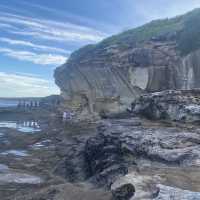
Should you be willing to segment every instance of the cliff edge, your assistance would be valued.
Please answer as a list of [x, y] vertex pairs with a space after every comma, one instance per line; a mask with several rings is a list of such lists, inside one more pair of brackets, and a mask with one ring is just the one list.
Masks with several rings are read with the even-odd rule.
[[55, 70], [55, 82], [60, 87], [62, 96], [65, 100], [65, 107], [85, 115], [89, 113], [119, 112], [124, 110], [132, 101], [142, 93], [159, 91], [172, 89], [179, 90], [186, 90], [200, 88], [200, 80], [199, 82], [200, 73], [200, 9], [196, 9], [186, 14], [170, 19], [156, 20], [142, 26], [108, 38], [97, 44], [85, 46], [72, 54], [66, 64], [63, 65]]

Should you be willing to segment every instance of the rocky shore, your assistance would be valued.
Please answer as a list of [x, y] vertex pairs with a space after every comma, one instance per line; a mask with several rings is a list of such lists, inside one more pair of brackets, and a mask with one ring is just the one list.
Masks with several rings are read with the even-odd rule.
[[[200, 199], [200, 127], [198, 123], [198, 110], [193, 110], [185, 111], [186, 107], [198, 107], [198, 99], [199, 93], [196, 91], [167, 91], [160, 93], [155, 93], [137, 98], [132, 105], [132, 111], [110, 118], [92, 121], [75, 121], [63, 122], [57, 115], [49, 114], [44, 117], [35, 119], [30, 115], [28, 118], [22, 114], [17, 117], [13, 115], [9, 115], [5, 118], [0, 120], [1, 146], [0, 153], [0, 195], [2, 200], [70, 200], [74, 199], [79, 200], [109, 200], [113, 199], [120, 200], [126, 200], [130, 199], [135, 200], [161, 200]], [[19, 123], [15, 126], [10, 124], [18, 121], [19, 119], [30, 122], [28, 125], [24, 123]], [[180, 109], [179, 115], [175, 115], [175, 118], [170, 117], [174, 111], [174, 105], [175, 110]], [[184, 114], [185, 118], [176, 118], [176, 117]], [[161, 110], [165, 115], [160, 115]], [[145, 112], [151, 108], [151, 112]]]

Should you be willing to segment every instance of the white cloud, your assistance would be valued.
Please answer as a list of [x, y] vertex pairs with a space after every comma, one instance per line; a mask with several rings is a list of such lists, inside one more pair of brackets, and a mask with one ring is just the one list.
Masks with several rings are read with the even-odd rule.
[[0, 27], [2, 28], [6, 28], [7, 30], [7, 28], [11, 29], [15, 29], [13, 28], [15, 27], [9, 24], [4, 23], [0, 23]]
[[[36, 9], [41, 11], [39, 12], [41, 12], [53, 15], [58, 17], [66, 21], [75, 21], [82, 24], [87, 24], [87, 26], [94, 27], [100, 27], [104, 30], [106, 30], [109, 32], [113, 33], [113, 30], [117, 31], [116, 30], [117, 27], [112, 24], [110, 24], [107, 20], [106, 24], [105, 21], [101, 21], [100, 19], [91, 18], [81, 15], [75, 14], [66, 9], [64, 10], [59, 9], [59, 10], [54, 8], [39, 4], [29, 2], [21, 0], [20, 3], [22, 3], [23, 7], [25, 5], [27, 9], [31, 10]], [[111, 2], [109, 2], [106, 0], [101, 0], [101, 3], [105, 4], [110, 3], [111, 5]], [[24, 13], [24, 10], [23, 11]]]
[[23, 61], [27, 61], [32, 62], [36, 64], [45, 65], [60, 65], [66, 62], [67, 58], [61, 55], [53, 54], [41, 54], [35, 53], [28, 51], [22, 51], [6, 48], [0, 48], [0, 53], [1, 53], [9, 57], [17, 59]]
[[[11, 39], [4, 35], [0, 38], [0, 42], [3, 43], [3, 47], [0, 47], [0, 53], [9, 57], [17, 59], [21, 61], [27, 61], [31, 62], [35, 64], [46, 65], [59, 65], [65, 63], [67, 59], [71, 52], [63, 49], [59, 47], [59, 43], [64, 43], [61, 45], [67, 45], [67, 42], [72, 42], [77, 43], [81, 45], [102, 40], [106, 35], [103, 33], [90, 27], [78, 25], [72, 23], [66, 22], [58, 22], [53, 20], [49, 20], [41, 18], [36, 18], [25, 16], [18, 14], [13, 14], [6, 12], [0, 11], [0, 26], [1, 30], [7, 33], [15, 34], [15, 37], [23, 36], [23, 39]], [[45, 41], [51, 41], [54, 46], [48, 46]], [[20, 50], [20, 46], [25, 48], [28, 50]], [[4, 48], [5, 44], [7, 46]], [[9, 46], [12, 45], [13, 47]]]
[[0, 82], [1, 82], [0, 86], [1, 96], [4, 97], [36, 97], [47, 96], [53, 94], [59, 94], [59, 89], [51, 82], [47, 80], [30, 75], [22, 74], [14, 74], [10, 73], [0, 72]]
[[[87, 43], [95, 42], [99, 41], [103, 39], [103, 37], [95, 35], [89, 35], [78, 33], [69, 32], [56, 30], [57, 29], [51, 30], [49, 27], [49, 30], [35, 30], [27, 31], [29, 30], [17, 31], [15, 30], [11, 31], [12, 33], [25, 36], [29, 36], [45, 40], [50, 40], [60, 42], [71, 42], [69, 41], [81, 43], [88, 41]], [[49, 32], [50, 31], [52, 32]]]
[[27, 17], [19, 15], [10, 14], [8, 13], [0, 12], [1, 16], [0, 17], [0, 23], [12, 25], [23, 26], [23, 31], [20, 27], [17, 32], [17, 30], [13, 30], [13, 28], [9, 29], [5, 29], [8, 31], [13, 32], [11, 33], [21, 34], [25, 33], [25, 35], [31, 35], [27, 33], [33, 33], [32, 36], [35, 37], [43, 39], [49, 39], [59, 41], [61, 40], [66, 41], [87, 42], [96, 42], [101, 40], [107, 36], [107, 35], [99, 31], [92, 28], [87, 27], [74, 24], [67, 22], [59, 22], [51, 20], [40, 19]]
[[59, 53], [70, 54], [71, 52], [60, 48], [54, 47], [43, 45], [35, 44], [31, 42], [22, 40], [15, 40], [8, 38], [0, 38], [0, 42], [4, 42], [7, 43], [11, 45], [18, 45], [23, 46], [30, 47], [36, 50], [51, 51], [57, 52]]

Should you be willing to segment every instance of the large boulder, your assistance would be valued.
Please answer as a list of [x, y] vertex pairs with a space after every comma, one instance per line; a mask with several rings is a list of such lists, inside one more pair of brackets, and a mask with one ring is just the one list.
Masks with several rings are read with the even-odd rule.
[[131, 199], [134, 195], [135, 191], [135, 187], [130, 183], [129, 183], [122, 185], [116, 188], [112, 189], [112, 193], [114, 200], [127, 200]]
[[159, 92], [149, 94], [147, 95], [143, 95], [141, 96], [132, 103], [132, 112], [140, 115], [152, 120], [170, 120], [174, 121], [195, 122], [199, 122], [200, 120], [200, 90], [194, 90], [178, 91], [171, 90], [167, 91]]
[[138, 173], [134, 172], [130, 172], [130, 173], [124, 176], [125, 177], [120, 177], [116, 182], [112, 184], [111, 189], [114, 199], [118, 200], [141, 199], [152, 199], [158, 193], [158, 189], [157, 189], [153, 179], [155, 179], [156, 178], [146, 175], [142, 175]]

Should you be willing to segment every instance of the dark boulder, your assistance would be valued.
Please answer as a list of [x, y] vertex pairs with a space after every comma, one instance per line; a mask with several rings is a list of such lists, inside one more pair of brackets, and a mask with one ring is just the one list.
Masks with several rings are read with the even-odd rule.
[[89, 139], [86, 144], [85, 151], [85, 158], [90, 174], [90, 176], [94, 178], [98, 184], [110, 186], [116, 179], [118, 177], [121, 175], [125, 175], [127, 172], [127, 168], [124, 164], [121, 148], [121, 144], [119, 140], [118, 139], [111, 136], [106, 136], [102, 134], [101, 134]]
[[127, 200], [131, 199], [134, 195], [135, 191], [135, 187], [132, 184], [128, 183], [126, 184], [125, 184], [119, 187], [114, 189], [113, 191], [112, 189], [112, 193], [114, 200]]
[[194, 90], [182, 91], [184, 90], [178, 91], [171, 90], [167, 91], [159, 92], [143, 95], [141, 96], [132, 103], [132, 112], [135, 114], [140, 115], [147, 118], [151, 120], [169, 120], [174, 121], [195, 122], [199, 122], [200, 120], [200, 90]]

